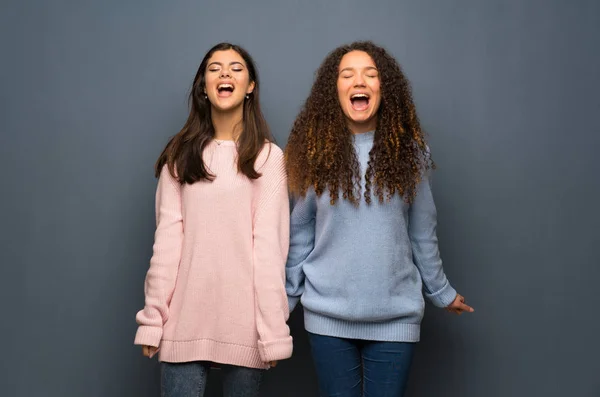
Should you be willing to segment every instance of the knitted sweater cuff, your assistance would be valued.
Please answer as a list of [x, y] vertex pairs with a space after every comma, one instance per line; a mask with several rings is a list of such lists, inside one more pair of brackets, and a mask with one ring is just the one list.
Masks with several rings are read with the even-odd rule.
[[425, 294], [435, 306], [442, 308], [449, 306], [453, 302], [457, 295], [456, 290], [451, 286], [449, 282], [445, 282], [447, 283], [439, 290], [432, 294]]
[[262, 361], [266, 363], [273, 361], [277, 361], [289, 358], [291, 357], [293, 348], [292, 340], [291, 336], [285, 338], [277, 340], [266, 342], [258, 341], [258, 347], [259, 353]]
[[163, 331], [162, 327], [148, 326], [139, 326], [137, 330], [134, 342], [135, 345], [144, 345], [156, 347], [160, 347], [159, 346], [162, 336]]

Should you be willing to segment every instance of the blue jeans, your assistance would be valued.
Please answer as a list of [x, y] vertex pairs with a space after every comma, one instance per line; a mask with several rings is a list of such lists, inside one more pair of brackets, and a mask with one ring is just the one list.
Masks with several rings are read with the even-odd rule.
[[[161, 397], [203, 397], [211, 364], [210, 362], [198, 362], [175, 363], [161, 362]], [[260, 384], [264, 370], [251, 368], [227, 365], [221, 365], [222, 371], [224, 397], [258, 397]]]
[[312, 354], [316, 369], [320, 393], [320, 397], [402, 397], [404, 393], [414, 350], [415, 343], [370, 341], [339, 338], [308, 333]]

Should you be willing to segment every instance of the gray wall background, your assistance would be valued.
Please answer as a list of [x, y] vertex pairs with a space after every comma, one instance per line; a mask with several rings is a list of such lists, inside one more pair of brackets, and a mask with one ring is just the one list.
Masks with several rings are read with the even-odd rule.
[[[1, 396], [158, 396], [158, 364], [148, 360], [131, 344], [135, 329], [134, 315], [143, 303], [143, 282], [153, 241], [154, 162], [169, 137], [178, 131], [186, 117], [186, 94], [203, 53], [218, 41], [233, 41], [246, 47], [258, 62], [263, 85], [264, 110], [280, 145], [285, 145], [292, 122], [310, 88], [316, 68], [330, 49], [356, 39], [372, 39], [389, 49], [403, 65], [412, 82], [418, 109], [438, 165], [434, 187], [439, 210], [439, 233], [447, 276], [476, 309], [475, 315], [457, 317], [429, 306], [409, 385], [409, 396], [503, 397], [507, 396], [600, 397], [600, 321], [598, 317], [600, 190], [596, 153], [600, 146], [600, 3], [596, 1], [539, 0], [301, 1], [265, 0], [220, 2], [191, 0], [23, 1], [2, 1], [0, 17], [1, 68], [0, 147], [1, 180], [0, 277], [2, 359], [0, 375]], [[267, 374], [263, 396], [315, 396], [316, 383], [299, 310], [290, 319], [296, 343], [295, 356]], [[218, 373], [214, 373], [208, 396], [218, 395]]]

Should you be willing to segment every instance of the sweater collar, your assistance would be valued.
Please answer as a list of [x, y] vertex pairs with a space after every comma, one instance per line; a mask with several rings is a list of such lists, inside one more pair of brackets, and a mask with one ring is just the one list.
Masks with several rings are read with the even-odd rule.
[[373, 131], [370, 131], [358, 134], [353, 134], [354, 141], [356, 144], [365, 143], [369, 143], [373, 142], [374, 138], [375, 130], [371, 130]]

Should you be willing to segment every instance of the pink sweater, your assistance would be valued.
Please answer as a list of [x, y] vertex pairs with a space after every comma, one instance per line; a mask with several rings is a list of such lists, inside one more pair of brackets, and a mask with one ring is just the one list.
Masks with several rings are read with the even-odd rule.
[[283, 153], [275, 144], [266, 144], [255, 164], [255, 169], [263, 175], [253, 182], [237, 171], [235, 144], [231, 141], [220, 142], [212, 141], [204, 151], [203, 158], [208, 168], [217, 178], [212, 182], [198, 182], [191, 185], [180, 185], [169, 173], [166, 167], [161, 171], [156, 194], [156, 210], [157, 226], [152, 258], [145, 282], [145, 307], [135, 317], [139, 325], [134, 344], [159, 346], [159, 361], [170, 362], [205, 361], [256, 368], [266, 368], [269, 361], [290, 358], [292, 351], [292, 341], [286, 321], [289, 315], [285, 285], [285, 265], [289, 241], [289, 205]]

